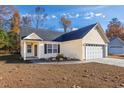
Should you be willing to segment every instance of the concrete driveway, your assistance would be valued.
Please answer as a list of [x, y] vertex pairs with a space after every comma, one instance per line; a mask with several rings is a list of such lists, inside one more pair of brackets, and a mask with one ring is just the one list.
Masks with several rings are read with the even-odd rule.
[[96, 59], [92, 60], [87, 60], [86, 63], [89, 62], [96, 62], [104, 64], [113, 65], [117, 66], [124, 67], [124, 59], [120, 59], [112, 58], [104, 58], [100, 59]]

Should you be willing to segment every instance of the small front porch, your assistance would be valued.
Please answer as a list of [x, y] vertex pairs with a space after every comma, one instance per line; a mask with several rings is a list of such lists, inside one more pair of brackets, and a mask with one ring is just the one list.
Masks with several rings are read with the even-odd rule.
[[[22, 44], [23, 46], [21, 50], [22, 53], [21, 53], [23, 56], [24, 61], [25, 60], [29, 60], [38, 59], [39, 57], [39, 48], [40, 42], [35, 40], [31, 41], [33, 40], [25, 40], [21, 43], [24, 43]], [[23, 51], [22, 52], [22, 50], [23, 50]]]

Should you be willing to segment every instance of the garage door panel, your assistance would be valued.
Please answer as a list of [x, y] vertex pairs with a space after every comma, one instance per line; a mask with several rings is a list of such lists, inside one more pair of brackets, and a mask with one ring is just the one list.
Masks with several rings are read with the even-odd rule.
[[87, 46], [86, 44], [86, 59], [92, 59], [99, 58], [103, 58], [104, 52], [103, 54], [104, 50], [103, 52], [104, 49], [104, 46], [102, 45], [95, 45], [91, 44], [93, 45], [88, 44]]

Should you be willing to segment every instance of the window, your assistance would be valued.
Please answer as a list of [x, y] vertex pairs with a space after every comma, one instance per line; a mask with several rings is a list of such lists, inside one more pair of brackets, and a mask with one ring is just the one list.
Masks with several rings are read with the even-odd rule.
[[31, 53], [32, 51], [32, 45], [27, 45], [27, 53]]
[[59, 52], [58, 47], [60, 45], [56, 44], [45, 44], [44, 47], [44, 52], [45, 54], [50, 53], [58, 53]]
[[58, 53], [58, 45], [57, 44], [53, 44], [53, 53]]
[[47, 44], [47, 53], [52, 53], [52, 44]]

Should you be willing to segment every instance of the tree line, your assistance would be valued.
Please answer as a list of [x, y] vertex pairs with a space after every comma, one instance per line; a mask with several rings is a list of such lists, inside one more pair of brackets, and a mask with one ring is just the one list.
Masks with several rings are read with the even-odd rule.
[[11, 52], [17, 51], [18, 52], [20, 47], [19, 44], [19, 39], [20, 41], [19, 34], [19, 30], [20, 32], [19, 25], [20, 19], [20, 15], [17, 9], [13, 6], [0, 6], [0, 49], [3, 48], [1, 49], [9, 50]]
[[[39, 7], [39, 6], [34, 9], [34, 14], [32, 14], [32, 16], [27, 15], [22, 17], [21, 16], [18, 10], [19, 9], [17, 9], [13, 6], [0, 6], [0, 49], [4, 49], [9, 51], [12, 52], [19, 52], [20, 50], [20, 27], [25, 27], [30, 28], [28, 27], [33, 27], [37, 30], [41, 28], [44, 24], [47, 19], [47, 15], [48, 16], [43, 7]], [[124, 41], [124, 26], [121, 21], [120, 22], [117, 18], [113, 18], [108, 24], [106, 32], [106, 34], [108, 38], [115, 37], [115, 36], [118, 37], [122, 38]], [[62, 16], [60, 19], [60, 23], [63, 28], [64, 32], [67, 32], [69, 28], [70, 30], [71, 28], [72, 21], [67, 18], [66, 16]]]
[[[20, 28], [23, 27], [28, 27], [26, 28], [32, 27], [36, 29], [37, 30], [41, 28], [46, 20], [47, 20], [47, 13], [46, 13], [44, 8], [43, 7], [39, 7], [39, 6], [35, 8], [33, 14], [32, 12], [32, 16], [27, 15], [25, 16], [21, 16], [17, 8], [13, 6], [2, 6], [1, 4], [0, 9], [0, 49], [2, 49], [3, 51], [3, 49], [7, 50], [12, 53], [15, 52], [17, 52], [17, 54], [20, 50]], [[71, 25], [71, 21], [69, 20], [64, 16], [62, 16], [60, 20], [60, 22], [64, 29], [64, 32], [67, 32], [67, 30], [70, 26]]]

